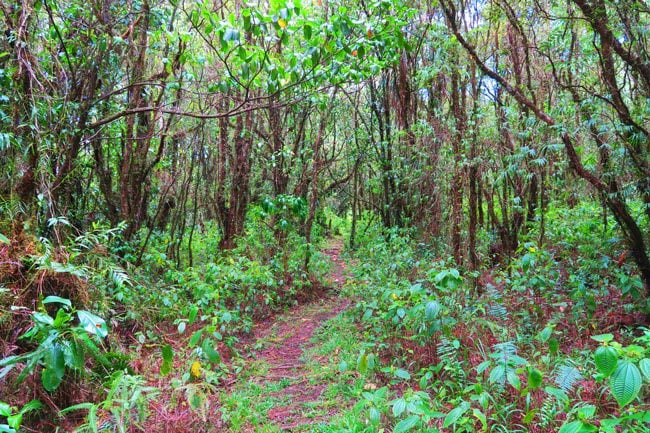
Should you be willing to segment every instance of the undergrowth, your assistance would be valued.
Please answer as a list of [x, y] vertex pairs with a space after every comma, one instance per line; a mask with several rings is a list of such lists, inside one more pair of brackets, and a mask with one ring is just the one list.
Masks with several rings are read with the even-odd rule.
[[[590, 204], [578, 208], [550, 212], [545, 244], [539, 245], [539, 234], [531, 229], [510, 261], [479, 273], [457, 267], [452, 260], [436, 257], [414, 241], [408, 232], [376, 231], [359, 243], [358, 262], [353, 271], [357, 283], [348, 287], [347, 294], [357, 300], [352, 314], [366, 339], [351, 367], [366, 382], [353, 411], [335, 431], [506, 432], [645, 432], [650, 418], [647, 394], [650, 377], [650, 331], [643, 327], [647, 311], [640, 281], [628, 262], [620, 258], [624, 249], [611, 222], [595, 236]], [[609, 246], [605, 251], [596, 242]]]

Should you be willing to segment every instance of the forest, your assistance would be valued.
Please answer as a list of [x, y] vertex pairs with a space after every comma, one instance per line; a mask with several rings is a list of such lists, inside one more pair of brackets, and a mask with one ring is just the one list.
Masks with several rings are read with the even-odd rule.
[[650, 9], [647, 0], [250, 0], [0, 0], [0, 433], [198, 432], [447, 433], [642, 433], [650, 431]]

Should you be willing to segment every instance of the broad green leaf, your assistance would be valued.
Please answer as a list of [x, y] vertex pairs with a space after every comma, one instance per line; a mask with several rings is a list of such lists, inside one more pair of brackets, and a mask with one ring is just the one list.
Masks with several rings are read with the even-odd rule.
[[393, 405], [392, 412], [395, 417], [398, 417], [405, 411], [406, 407], [406, 402], [403, 398], [399, 398], [401, 399], [394, 400]]
[[378, 424], [381, 418], [381, 414], [377, 408], [373, 407], [372, 406], [369, 410], [369, 421], [374, 425]]
[[650, 359], [648, 358], [643, 358], [639, 363], [639, 367], [644, 376], [647, 381], [650, 381]]
[[446, 415], [443, 423], [443, 427], [446, 428], [456, 423], [464, 414], [470, 407], [469, 403], [463, 401], [460, 405], [453, 409]]
[[2, 416], [6, 417], [10, 416], [12, 412], [11, 407], [10, 405], [4, 402], [0, 401], [0, 416]]
[[82, 345], [75, 341], [70, 341], [63, 344], [63, 349], [65, 364], [67, 366], [74, 369], [81, 370], [85, 364], [84, 353]]
[[619, 362], [615, 372], [611, 377], [610, 382], [610, 390], [617, 401], [620, 407], [624, 407], [636, 398], [641, 388], [642, 380], [639, 369], [632, 363], [626, 360], [623, 360]]
[[188, 316], [188, 320], [190, 324], [193, 324], [196, 319], [198, 312], [198, 308], [196, 305], [192, 305]]
[[200, 329], [193, 333], [188, 342], [190, 348], [196, 346], [199, 342], [202, 336], [203, 331]]
[[173, 352], [172, 347], [168, 344], [163, 346], [161, 351], [163, 360], [160, 370], [161, 375], [165, 376], [170, 373], [173, 365]]
[[519, 390], [521, 389], [521, 382], [519, 377], [514, 370], [509, 369], [506, 374], [507, 382], [516, 389]]
[[8, 417], [7, 418], [7, 422], [10, 428], [17, 429], [21, 428], [23, 417], [23, 413], [20, 412], [15, 414]]
[[108, 331], [107, 326], [105, 320], [87, 311], [83, 310], [78, 310], [77, 315], [79, 321], [84, 330], [90, 334], [96, 335], [102, 338], [106, 337], [108, 335]]
[[577, 415], [579, 419], [584, 420], [590, 419], [594, 416], [596, 411], [596, 407], [593, 405], [587, 405], [582, 407], [577, 411]]
[[53, 374], [56, 374], [60, 379], [64, 377], [65, 371], [65, 363], [64, 354], [62, 349], [59, 344], [53, 344], [50, 348], [48, 354], [46, 366], [47, 368], [51, 368], [53, 370]]
[[221, 357], [218, 351], [214, 349], [213, 341], [207, 337], [203, 342], [202, 347], [203, 352], [206, 356], [209, 362], [216, 363], [220, 362]]
[[411, 429], [417, 425], [420, 421], [420, 417], [416, 415], [413, 415], [399, 422], [394, 428], [393, 433], [402, 433], [407, 431]]
[[426, 304], [425, 309], [425, 318], [430, 321], [433, 320], [438, 317], [439, 314], [441, 310], [441, 306], [439, 302], [435, 301], [431, 301]]
[[560, 429], [558, 433], [587, 433], [596, 431], [598, 429], [594, 426], [586, 423], [580, 420], [578, 420], [563, 425]]
[[618, 360], [618, 356], [617, 351], [613, 347], [605, 346], [601, 346], [594, 352], [594, 359], [597, 370], [602, 374], [606, 376], [610, 375], [615, 371], [617, 364]]
[[239, 31], [235, 29], [229, 28], [228, 27], [225, 31], [223, 39], [225, 41], [239, 41], [240, 37]]
[[0, 233], [0, 243], [10, 244], [10, 240], [7, 237]]
[[609, 333], [605, 334], [602, 334], [594, 336], [591, 337], [591, 339], [602, 343], [606, 343], [613, 340], [614, 338], [613, 334]]
[[402, 379], [409, 380], [411, 377], [409, 372], [403, 369], [397, 369], [394, 374], [395, 374], [395, 376]]
[[62, 304], [67, 306], [71, 308], [72, 304], [70, 300], [68, 299], [53, 295], [51, 295], [42, 300], [43, 304], [56, 303]]
[[32, 312], [32, 319], [36, 322], [43, 325], [49, 326], [53, 326], [54, 322], [54, 320], [52, 317], [45, 313], [38, 312], [34, 312], [33, 314]]
[[41, 377], [43, 386], [47, 391], [52, 392], [56, 390], [62, 381], [62, 377], [58, 375], [54, 368], [49, 367], [45, 367], [42, 371]]
[[543, 343], [549, 340], [553, 333], [554, 328], [553, 326], [549, 326], [547, 325], [543, 330], [538, 333], [537, 338], [537, 339]]
[[361, 374], [365, 374], [368, 369], [368, 357], [366, 353], [362, 353], [359, 357], [357, 363], [357, 369]]
[[502, 385], [505, 385], [506, 379], [506, 368], [502, 365], [497, 365], [490, 373], [489, 378], [489, 382], [492, 383], [498, 383]]
[[537, 369], [533, 368], [530, 368], [528, 374], [528, 387], [533, 390], [538, 389], [542, 384], [543, 376], [541, 372]]

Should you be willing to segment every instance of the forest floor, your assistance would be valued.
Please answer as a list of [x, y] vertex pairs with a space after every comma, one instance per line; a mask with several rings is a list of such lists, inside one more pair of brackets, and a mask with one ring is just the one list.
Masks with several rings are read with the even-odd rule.
[[[331, 379], [338, 367], [332, 364], [332, 355], [336, 356], [339, 350], [336, 341], [325, 341], [317, 336], [328, 320], [335, 318], [348, 307], [351, 302], [337, 294], [348, 278], [345, 264], [340, 255], [344, 245], [341, 240], [333, 240], [324, 251], [332, 263], [328, 284], [332, 289], [323, 296], [309, 303], [297, 306], [277, 317], [255, 325], [252, 335], [242, 350], [247, 360], [247, 365], [231, 385], [219, 393], [220, 409], [223, 423], [233, 432], [313, 431], [317, 425], [324, 426], [345, 404]], [[338, 339], [335, 333], [324, 337]]]

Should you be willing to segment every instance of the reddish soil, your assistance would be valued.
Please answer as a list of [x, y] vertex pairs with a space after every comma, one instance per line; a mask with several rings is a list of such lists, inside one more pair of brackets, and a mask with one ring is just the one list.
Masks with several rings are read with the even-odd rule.
[[[312, 347], [311, 339], [314, 333], [326, 321], [336, 316], [348, 306], [348, 301], [329, 294], [317, 301], [295, 307], [273, 323], [261, 323], [254, 328], [253, 348], [258, 343], [271, 342], [268, 346], [256, 353], [255, 357], [264, 361], [269, 367], [267, 375], [251, 379], [260, 383], [269, 384], [290, 380], [290, 385], [275, 393], [276, 396], [281, 396], [290, 403], [284, 406], [276, 406], [267, 413], [268, 419], [283, 431], [302, 430], [307, 426], [327, 420], [334, 414], [334, 410], [323, 408], [319, 416], [306, 417], [302, 409], [306, 404], [318, 409], [322, 394], [327, 387], [327, 383], [314, 383], [309, 376], [309, 369], [305, 364], [303, 353]], [[344, 244], [339, 241], [331, 244], [324, 252], [329, 258], [333, 266], [329, 277], [331, 287], [338, 289], [345, 283], [347, 276], [344, 262], [339, 256]]]
[[[315, 332], [324, 322], [342, 312], [350, 304], [347, 300], [339, 298], [336, 293], [347, 279], [344, 261], [339, 256], [343, 248], [343, 243], [335, 240], [324, 252], [332, 263], [327, 284], [328, 288], [320, 287], [311, 301], [294, 307], [283, 314], [268, 318], [255, 324], [251, 334], [241, 338], [237, 351], [254, 359], [263, 360], [268, 367], [268, 374], [249, 378], [251, 382], [268, 385], [277, 384], [278, 391], [270, 395], [288, 403], [284, 406], [276, 406], [267, 412], [267, 420], [284, 431], [309, 430], [309, 425], [325, 421], [334, 411], [330, 408], [322, 408], [321, 396], [327, 387], [326, 383], [316, 383], [313, 377], [309, 377], [309, 369], [303, 358], [304, 353], [312, 347], [311, 340]], [[149, 433], [204, 432], [228, 431], [227, 423], [221, 419], [220, 405], [215, 397], [209, 397], [210, 404], [205, 414], [205, 420], [189, 408], [182, 393], [175, 396], [163, 393], [151, 405], [151, 414], [143, 428]], [[232, 377], [224, 381], [226, 391], [241, 385], [237, 377]], [[305, 405], [318, 409], [318, 416], [307, 417], [303, 412]], [[240, 432], [255, 431], [254, 427], [247, 423], [240, 428]], [[164, 389], [166, 377], [150, 384]], [[157, 357], [149, 367], [157, 371], [160, 363]], [[186, 368], [186, 365], [175, 363], [174, 368]], [[189, 329], [185, 333], [190, 335], [193, 330]], [[289, 385], [282, 389], [281, 383]], [[174, 334], [176, 330], [170, 330], [170, 334]]]

